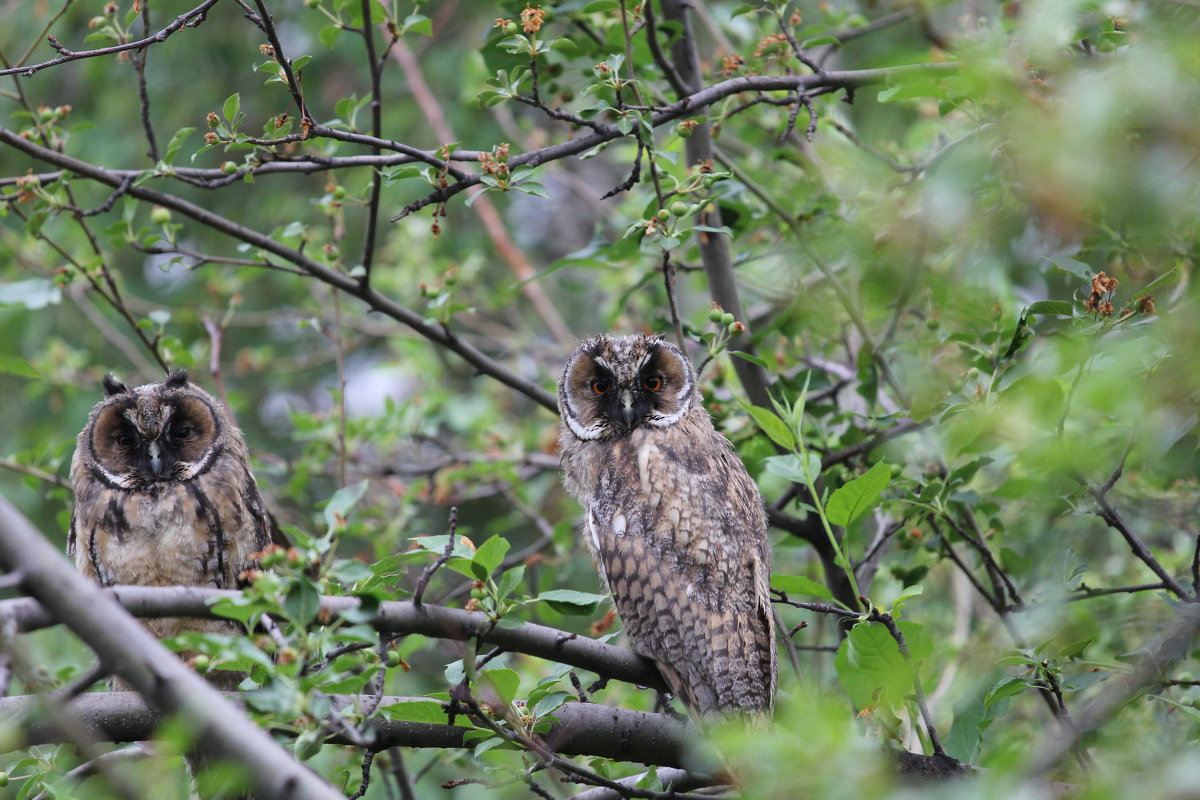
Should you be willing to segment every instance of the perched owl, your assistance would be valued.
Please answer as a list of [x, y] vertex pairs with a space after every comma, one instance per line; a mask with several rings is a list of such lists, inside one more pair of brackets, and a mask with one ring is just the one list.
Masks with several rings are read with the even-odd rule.
[[[177, 369], [163, 382], [130, 389], [109, 376], [104, 379], [105, 398], [93, 408], [87, 425], [79, 435], [71, 469], [75, 500], [67, 546], [68, 555], [75, 558], [79, 571], [105, 586], [120, 584], [161, 586], [184, 585], [234, 589], [240, 573], [253, 564], [252, 554], [264, 549], [271, 540], [271, 522], [249, 467], [245, 440], [219, 401], [189, 381], [186, 372]], [[171, 637], [186, 629], [226, 634], [244, 631], [234, 621], [172, 618], [146, 619], [145, 626], [158, 637]], [[236, 685], [237, 673], [213, 673]]]
[[614, 598], [615, 607], [634, 650], [654, 659], [674, 693], [694, 712], [765, 712], [771, 709], [776, 682], [776, 656], [769, 584], [771, 558], [762, 499], [727, 439], [716, 431], [700, 400], [691, 363], [677, 347], [658, 336], [599, 337], [584, 341], [567, 362], [557, 390], [563, 426], [560, 438], [565, 485], [586, 508], [585, 539]]

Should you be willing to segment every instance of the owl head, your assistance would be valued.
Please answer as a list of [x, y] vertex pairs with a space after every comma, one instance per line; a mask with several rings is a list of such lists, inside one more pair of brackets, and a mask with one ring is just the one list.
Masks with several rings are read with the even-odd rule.
[[175, 370], [161, 383], [149, 384], [130, 389], [109, 374], [103, 380], [106, 397], [92, 409], [88, 423], [78, 437], [76, 460], [98, 479], [112, 488], [147, 491], [172, 483], [191, 480], [209, 469], [237, 432], [226, 416], [223, 406], [212, 396], [189, 381], [185, 370]]
[[690, 362], [680, 349], [659, 335], [638, 334], [624, 337], [596, 336], [581, 344], [567, 362], [558, 386], [559, 408], [564, 423], [575, 436], [584, 440], [603, 440], [627, 434], [640, 426], [666, 428], [678, 422], [697, 402], [694, 371]]

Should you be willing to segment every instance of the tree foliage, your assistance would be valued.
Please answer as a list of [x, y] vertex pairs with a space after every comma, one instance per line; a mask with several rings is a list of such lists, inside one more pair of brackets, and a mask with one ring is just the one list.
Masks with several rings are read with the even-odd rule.
[[[134, 615], [216, 614], [246, 621], [248, 637], [180, 636], [196, 671], [244, 670], [244, 712], [339, 792], [380, 798], [447, 791], [458, 797], [566, 797], [594, 786], [615, 796], [660, 798], [665, 783], [694, 788], [726, 766], [745, 797], [904, 796], [898, 773], [985, 767], [954, 795], [1004, 796], [1064, 779], [1090, 797], [1173, 796], [1198, 782], [1195, 646], [1200, 569], [1195, 290], [1199, 9], [1189, 2], [753, 3], [611, 0], [501, 3], [207, 0], [193, 7], [14, 0], [0, 34], [0, 488], [8, 499], [0, 539], [11, 545], [23, 515], [61, 548], [71, 502], [67, 471], [75, 437], [109, 370], [134, 386], [180, 366], [225, 398], [248, 436], [263, 492], [294, 546], [266, 555], [261, 574], [245, 592], [118, 592]], [[579, 512], [558, 481], [554, 382], [577, 337], [628, 330], [658, 330], [684, 343], [700, 369], [705, 403], [758, 482], [771, 518], [783, 673], [774, 729], [711, 724], [699, 738], [662, 710], [654, 665], [626, 650], [576, 530]], [[0, 608], [6, 790], [21, 798], [75, 792], [91, 797], [187, 796], [180, 756], [193, 742], [186, 713], [164, 718], [135, 697], [94, 698], [102, 677], [78, 611], [48, 614], [33, 549], [15, 551]], [[64, 713], [95, 721], [100, 739], [153, 733], [154, 748], [115, 748], [72, 736]]]

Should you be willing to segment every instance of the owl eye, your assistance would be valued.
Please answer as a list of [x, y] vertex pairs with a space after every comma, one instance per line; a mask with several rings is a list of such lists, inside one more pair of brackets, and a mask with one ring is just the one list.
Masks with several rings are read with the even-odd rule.
[[183, 424], [175, 427], [172, 432], [172, 438], [179, 441], [187, 441], [194, 437], [194, 429], [191, 425]]
[[592, 381], [591, 386], [593, 392], [597, 395], [604, 395], [610, 390], [611, 386], [609, 382], [602, 379], [597, 379]]
[[133, 447], [136, 441], [134, 435], [126, 431], [120, 431], [114, 434], [113, 439], [114, 443], [119, 447], [124, 448], [128, 448]]
[[643, 383], [644, 388], [652, 392], [657, 392], [662, 389], [664, 383], [661, 376], [653, 376], [644, 380]]

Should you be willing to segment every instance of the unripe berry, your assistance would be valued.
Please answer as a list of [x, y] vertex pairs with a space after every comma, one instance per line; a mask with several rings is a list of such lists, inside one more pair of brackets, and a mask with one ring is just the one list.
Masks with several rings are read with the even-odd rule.
[[172, 218], [170, 210], [160, 205], [156, 205], [152, 207], [151, 216], [151, 221], [155, 224], [160, 225], [164, 225], [170, 222]]
[[225, 175], [234, 175], [238, 170], [237, 164], [231, 161], [227, 161], [222, 164], [220, 169]]
[[659, 210], [656, 215], [660, 221], [666, 221], [670, 216], [670, 212], [665, 208]]
[[688, 204], [682, 201], [675, 201], [670, 207], [670, 213], [675, 216], [679, 217], [683, 216], [688, 212], [689, 208]]
[[520, 28], [516, 22], [510, 21], [503, 26], [503, 32], [509, 35], [514, 35], [518, 33]]
[[735, 320], [735, 318], [733, 314], [729, 312], [723, 312], [721, 318], [721, 324], [727, 326], [731, 325]]

